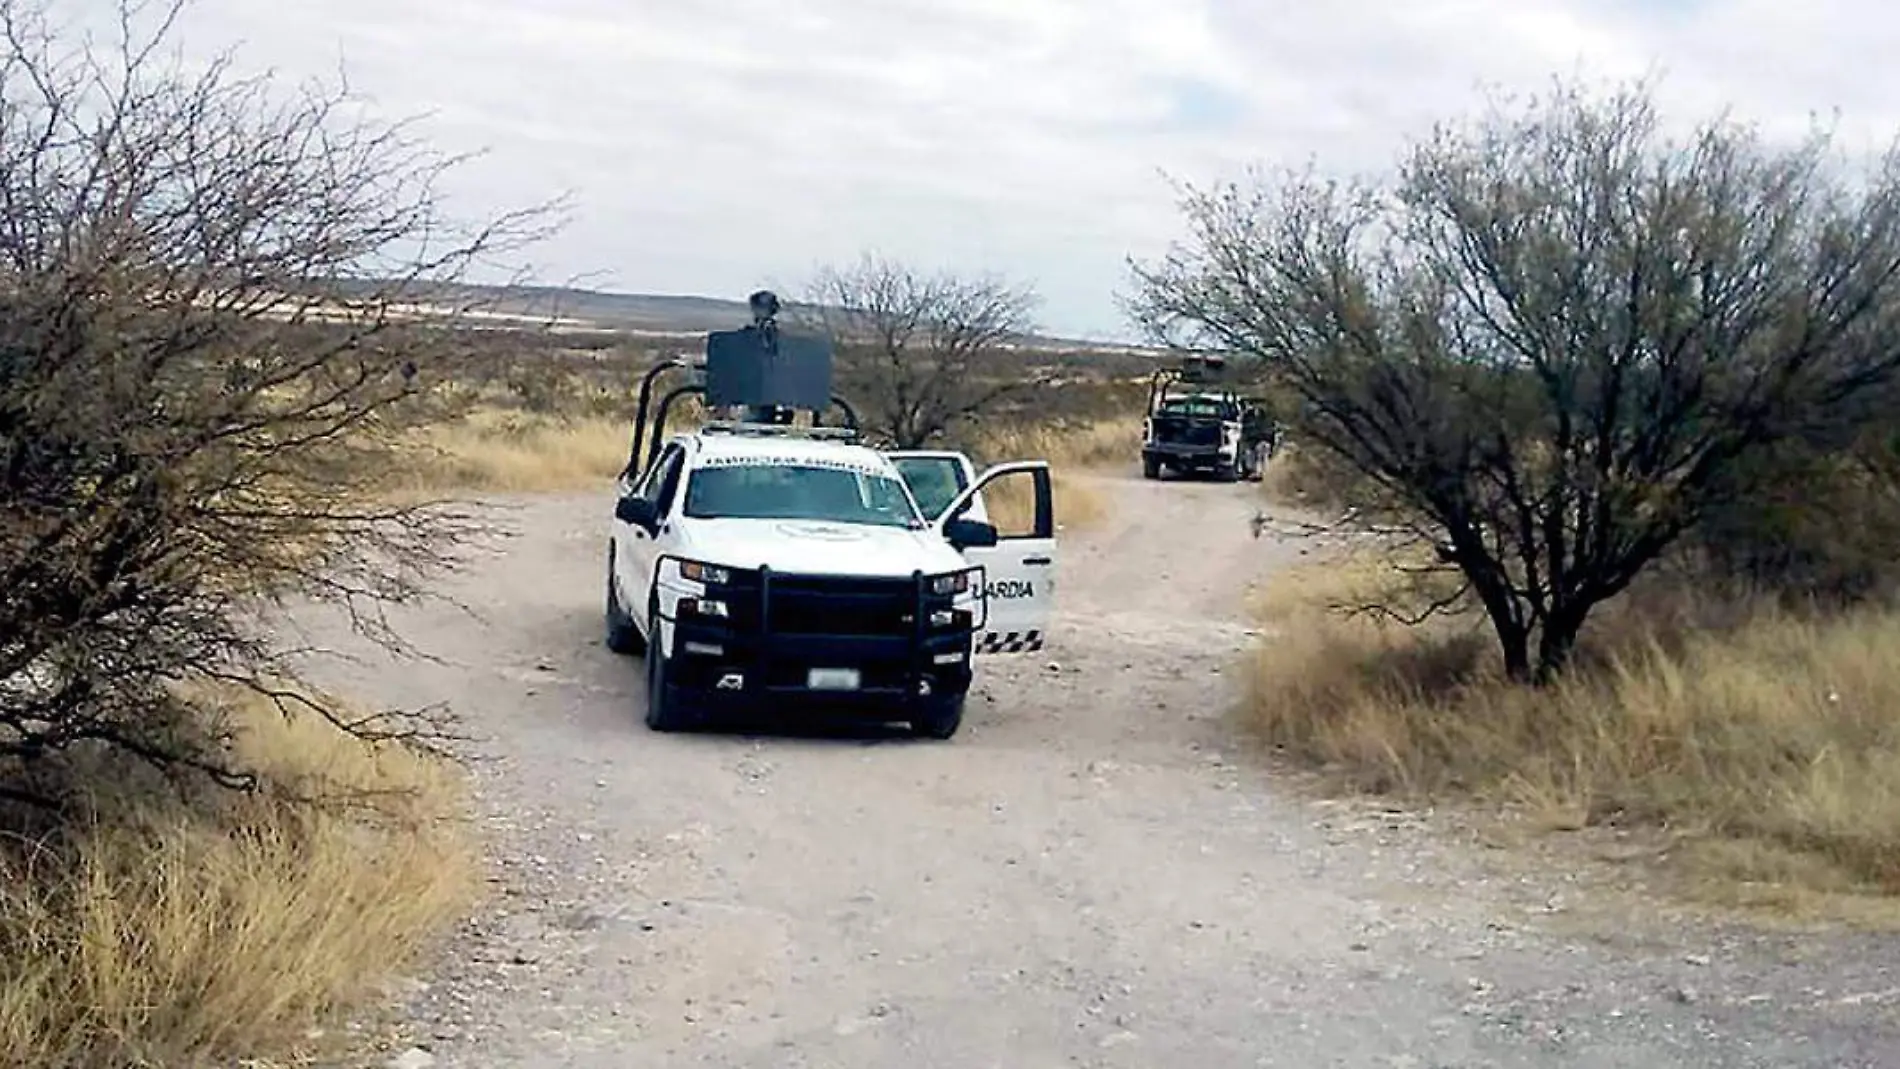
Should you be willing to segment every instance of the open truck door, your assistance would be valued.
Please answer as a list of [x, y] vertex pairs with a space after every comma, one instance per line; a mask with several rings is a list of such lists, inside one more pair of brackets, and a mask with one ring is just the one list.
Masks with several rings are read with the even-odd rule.
[[[991, 467], [958, 494], [934, 521], [938, 532], [955, 546], [968, 563], [984, 568], [985, 581], [977, 611], [983, 623], [972, 643], [976, 654], [1022, 653], [1042, 650], [1052, 614], [1056, 579], [1056, 543], [1051, 472], [1047, 461], [1017, 461]], [[989, 515], [981, 520], [970, 515], [987, 490]]]

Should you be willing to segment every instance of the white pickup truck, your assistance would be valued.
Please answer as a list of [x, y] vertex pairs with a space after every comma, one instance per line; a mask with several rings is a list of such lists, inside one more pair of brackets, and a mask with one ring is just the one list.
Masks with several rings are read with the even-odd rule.
[[[873, 719], [906, 721], [918, 735], [947, 740], [960, 726], [975, 657], [1040, 650], [1054, 598], [1055, 532], [1049, 468], [1043, 460], [1001, 464], [977, 476], [968, 458], [957, 452], [883, 452], [849, 441], [739, 423], [672, 436], [643, 474], [621, 476], [607, 553], [606, 644], [618, 653], [645, 653], [648, 727], [664, 731], [686, 729], [723, 710], [747, 710], [793, 720], [826, 705]], [[1033, 518], [1021, 532], [1003, 533], [990, 523], [981, 491], [1004, 478], [1028, 479], [1034, 490]]]

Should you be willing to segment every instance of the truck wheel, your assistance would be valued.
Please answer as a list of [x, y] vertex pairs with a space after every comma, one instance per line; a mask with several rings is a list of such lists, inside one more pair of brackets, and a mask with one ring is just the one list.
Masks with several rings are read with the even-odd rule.
[[623, 655], [639, 654], [644, 646], [644, 640], [633, 621], [620, 605], [614, 577], [615, 551], [610, 542], [607, 557], [607, 568], [605, 606], [605, 645], [612, 652]]
[[645, 723], [652, 730], [662, 732], [677, 732], [692, 727], [692, 720], [679, 695], [671, 689], [668, 679], [668, 659], [658, 642], [648, 642], [646, 656], [646, 707]]
[[1142, 462], [1143, 478], [1152, 480], [1159, 478], [1161, 465], [1158, 459], [1150, 457], [1144, 457]]
[[964, 714], [965, 695], [958, 695], [954, 698], [934, 700], [925, 706], [925, 712], [910, 721], [913, 734], [919, 737], [946, 741], [957, 734]]
[[1214, 473], [1217, 480], [1223, 482], [1234, 482], [1237, 478], [1236, 463], [1220, 462], [1214, 467]]

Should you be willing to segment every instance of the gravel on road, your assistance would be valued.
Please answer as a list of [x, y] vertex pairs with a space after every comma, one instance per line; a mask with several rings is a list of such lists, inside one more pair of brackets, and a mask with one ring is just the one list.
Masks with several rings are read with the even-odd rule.
[[[1900, 955], [1879, 936], [1766, 934], [1664, 923], [1642, 908], [1580, 924], [1562, 900], [1562, 874], [1517, 879], [1404, 812], [1369, 803], [1324, 803], [1289, 789], [1237, 740], [1230, 714], [1252, 632], [1245, 597], [1307, 551], [1301, 543], [1251, 530], [1256, 497], [1242, 486], [1102, 478], [1114, 510], [1100, 529], [1062, 534], [1057, 620], [1044, 652], [995, 658], [983, 665], [962, 734], [947, 742], [818, 733], [659, 735], [643, 727], [641, 666], [600, 644], [607, 496], [519, 499], [508, 518], [515, 534], [451, 585], [465, 606], [406, 610], [396, 624], [436, 661], [320, 663], [321, 680], [372, 701], [451, 704], [476, 739], [478, 796], [493, 859], [493, 895], [432, 970], [403, 987], [412, 1065], [592, 1069], [673, 1066], [870, 1069], [1097, 1067], [1900, 1067]], [[301, 620], [310, 637], [349, 649], [334, 621]]]

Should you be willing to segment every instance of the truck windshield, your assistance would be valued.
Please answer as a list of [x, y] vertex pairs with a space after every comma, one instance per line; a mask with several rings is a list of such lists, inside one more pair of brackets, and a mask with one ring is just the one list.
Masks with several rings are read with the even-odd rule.
[[777, 463], [725, 465], [701, 468], [691, 473], [684, 501], [684, 514], [691, 518], [777, 519], [814, 521], [921, 529], [924, 525], [898, 479], [848, 468]]

